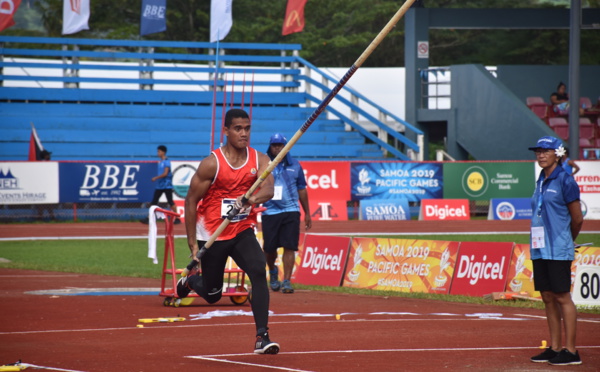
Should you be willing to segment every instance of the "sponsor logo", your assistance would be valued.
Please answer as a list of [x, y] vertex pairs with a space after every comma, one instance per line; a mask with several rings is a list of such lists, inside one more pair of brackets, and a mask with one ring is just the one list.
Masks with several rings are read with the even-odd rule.
[[306, 169], [304, 169], [304, 172], [308, 188], [313, 189], [339, 189], [339, 186], [337, 182], [337, 174], [335, 169], [331, 170], [330, 174], [324, 174], [320, 175], [314, 174], [309, 175]]
[[425, 205], [425, 217], [435, 217], [443, 221], [447, 217], [468, 217], [468, 214], [464, 205], [456, 208], [452, 208], [447, 205], [440, 207], [436, 205]]
[[500, 262], [487, 262], [487, 255], [483, 256], [482, 261], [475, 261], [475, 256], [464, 255], [460, 257], [457, 275], [457, 278], [464, 278], [469, 279], [469, 284], [474, 285], [481, 279], [487, 280], [490, 279], [494, 280], [499, 279], [504, 279], [503, 274], [505, 262], [505, 257], [502, 257]]
[[369, 173], [367, 169], [366, 168], [362, 168], [359, 172], [359, 179], [360, 185], [357, 186], [357, 189], [358, 195], [365, 195], [370, 193], [372, 188], [368, 185], [370, 181]]
[[127, 196], [135, 196], [139, 194], [137, 189], [138, 183], [135, 179], [140, 169], [140, 165], [125, 165], [121, 167], [111, 164], [103, 165], [85, 165], [85, 175], [82, 183], [79, 188], [79, 195], [82, 197], [89, 197], [93, 200], [108, 200], [114, 198], [125, 197], [124, 200], [128, 200]]
[[184, 164], [179, 166], [173, 170], [173, 188], [174, 192], [177, 196], [181, 198], [185, 198], [189, 189], [191, 179], [196, 171], [196, 168], [189, 164]]
[[16, 177], [12, 175], [12, 174], [9, 168], [5, 174], [0, 168], [0, 190], [15, 190], [19, 189], [19, 181]]
[[511, 203], [507, 202], [502, 202], [497, 205], [496, 209], [496, 213], [498, 217], [502, 220], [512, 220], [516, 216], [516, 212], [515, 208]]
[[302, 268], [310, 268], [312, 274], [317, 274], [320, 270], [331, 271], [341, 271], [342, 255], [344, 251], [340, 250], [338, 254], [328, 254], [328, 248], [324, 249], [323, 253], [320, 253], [318, 247], [313, 247], [307, 246], [305, 249], [303, 259], [301, 265]]
[[150, 5], [146, 5], [146, 6], [143, 11], [143, 17], [148, 19], [155, 20], [165, 19], [166, 7], [164, 6]]
[[478, 166], [474, 166], [467, 169], [463, 175], [462, 180], [462, 185], [464, 192], [473, 197], [477, 197], [483, 195], [487, 190], [489, 183], [489, 178], [486, 172], [483, 168]]

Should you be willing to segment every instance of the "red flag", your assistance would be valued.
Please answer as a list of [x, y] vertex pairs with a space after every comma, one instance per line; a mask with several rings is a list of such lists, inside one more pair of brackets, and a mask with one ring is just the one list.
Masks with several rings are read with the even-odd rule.
[[290, 34], [303, 31], [305, 23], [304, 18], [304, 8], [307, 0], [288, 0], [286, 11], [286, 15], [284, 21], [282, 32], [283, 36]]
[[36, 130], [32, 122], [31, 124], [32, 130], [30, 137], [29, 152], [28, 161], [35, 161], [42, 160], [42, 152], [44, 149], [39, 138]]
[[0, 0], [0, 32], [7, 28], [12, 27], [15, 23], [13, 17], [17, 10], [22, 0]]

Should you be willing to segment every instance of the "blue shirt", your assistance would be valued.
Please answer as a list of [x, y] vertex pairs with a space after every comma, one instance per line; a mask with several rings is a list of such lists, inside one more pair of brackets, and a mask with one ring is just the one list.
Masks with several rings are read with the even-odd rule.
[[573, 167], [567, 163], [571, 160], [570, 158], [566, 158], [562, 163], [562, 166], [569, 175], [572, 175], [573, 171]]
[[[268, 209], [262, 213], [265, 215], [272, 215], [287, 212], [300, 212], [298, 200], [299, 198], [298, 190], [306, 189], [306, 182], [303, 170], [299, 162], [290, 156], [286, 156], [286, 158], [276, 166], [272, 173], [274, 177], [275, 197], [262, 205]], [[274, 200], [278, 193], [277, 188], [281, 188], [281, 198], [278, 200]]]
[[163, 160], [159, 161], [158, 165], [157, 174], [158, 176], [162, 175], [167, 167], [169, 168], [169, 172], [167, 176], [162, 178], [157, 179], [156, 185], [156, 189], [173, 189], [172, 182], [173, 175], [171, 165], [170, 159], [166, 158]]
[[571, 230], [571, 217], [567, 204], [580, 199], [580, 190], [574, 179], [562, 167], [558, 166], [546, 180], [543, 169], [537, 181], [535, 191], [531, 200], [533, 215], [531, 225], [533, 227], [544, 226], [544, 247], [536, 249], [530, 248], [531, 259], [567, 260], [574, 261], [574, 245]]

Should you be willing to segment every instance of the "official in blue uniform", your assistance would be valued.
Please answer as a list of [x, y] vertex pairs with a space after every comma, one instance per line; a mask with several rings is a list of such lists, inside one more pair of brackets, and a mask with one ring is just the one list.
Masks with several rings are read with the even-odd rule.
[[[579, 188], [572, 176], [567, 173], [560, 164], [565, 151], [561, 141], [554, 137], [547, 136], [539, 139], [534, 147], [528, 148], [534, 151], [538, 165], [542, 168], [537, 181], [535, 191], [531, 200], [532, 212], [530, 246], [530, 255], [533, 263], [534, 285], [536, 290], [540, 291], [545, 307], [550, 334], [551, 344], [544, 352], [531, 358], [532, 362], [547, 362], [554, 365], [562, 365], [581, 364], [581, 360], [575, 345], [577, 321], [577, 311], [570, 294], [571, 280], [571, 265], [574, 258], [575, 245], [574, 241], [582, 228], [583, 220], [581, 209]], [[565, 344], [563, 349], [561, 334], [562, 325], [565, 330]]]
[[[299, 162], [288, 153], [275, 168], [272, 173], [274, 177], [274, 195], [272, 199], [262, 205], [267, 208], [262, 214], [263, 247], [270, 273], [270, 285], [273, 292], [281, 289], [282, 293], [294, 293], [291, 283], [291, 277], [295, 260], [295, 253], [298, 249], [298, 244], [300, 228], [300, 212], [298, 200], [304, 211], [304, 224], [307, 231], [312, 225], [310, 213], [306, 181], [303, 170]], [[287, 142], [284, 136], [278, 132], [271, 136], [267, 155], [273, 160], [281, 151]], [[280, 246], [284, 248], [283, 255], [284, 281], [280, 282], [278, 276], [278, 269], [275, 263], [277, 256], [277, 250]]]

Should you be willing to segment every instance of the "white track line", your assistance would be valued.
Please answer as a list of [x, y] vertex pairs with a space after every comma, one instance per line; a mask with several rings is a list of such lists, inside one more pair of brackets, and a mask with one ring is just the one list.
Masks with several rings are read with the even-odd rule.
[[[223, 327], [230, 326], [237, 327], [246, 325], [253, 326], [254, 322], [237, 322], [239, 323], [203, 324], [193, 324], [155, 323], [151, 326], [147, 326], [143, 328], [137, 328], [136, 326], [126, 327], [97, 328], [87, 329], [42, 330], [28, 331], [16, 331], [0, 332], [0, 335], [46, 334], [53, 333], [84, 332], [121, 331], [158, 330], [163, 330], [166, 328], [186, 328], [209, 327]], [[469, 321], [496, 321], [500, 320], [513, 321], [513, 318], [501, 319], [503, 318], [470, 318], [466, 317], [461, 319], [453, 318], [441, 319], [433, 318], [403, 319], [375, 319], [329, 320], [299, 321], [295, 320], [285, 321], [270, 321], [269, 324], [279, 324], [283, 325], [290, 324], [314, 324], [315, 322], [328, 323], [333, 323], [341, 325], [347, 324], [353, 322], [415, 322], [422, 321], [426, 322]]]
[[31, 367], [31, 368], [40, 369], [50, 370], [54, 371], [71, 372], [85, 372], [83, 371], [75, 370], [58, 368], [52, 367], [42, 366], [26, 363], [19, 364], [28, 368]]
[[[196, 356], [187, 356], [186, 358], [205, 360], [210, 361], [222, 363], [235, 364], [249, 366], [258, 367], [266, 369], [273, 369], [286, 371], [297, 372], [313, 372], [307, 370], [293, 369], [285, 367], [280, 367], [254, 363], [241, 362], [226, 360], [222, 360], [208, 357]], [[255, 355], [253, 354], [243, 354], [246, 355]]]

